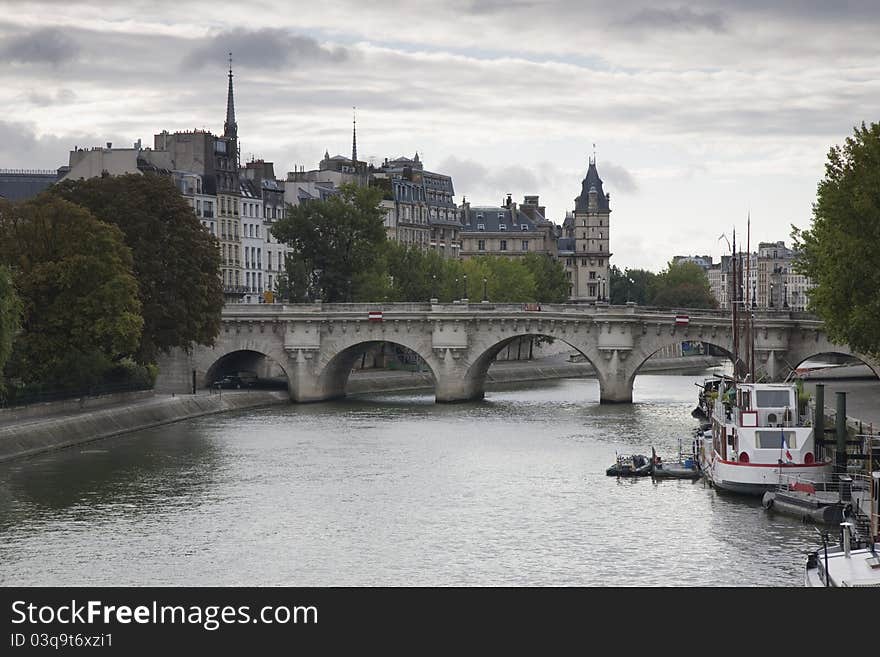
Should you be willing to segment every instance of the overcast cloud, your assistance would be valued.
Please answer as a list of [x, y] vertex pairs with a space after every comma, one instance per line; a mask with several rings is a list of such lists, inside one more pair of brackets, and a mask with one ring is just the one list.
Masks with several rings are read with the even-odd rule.
[[326, 148], [333, 154], [350, 151], [351, 107], [358, 106], [358, 154], [376, 159], [418, 152], [428, 168], [453, 174], [458, 202], [464, 194], [472, 204], [497, 204], [505, 194], [539, 194], [550, 218], [560, 223], [573, 204], [595, 142], [600, 174], [612, 196], [612, 248], [617, 265], [660, 268], [674, 255], [684, 252], [721, 255], [717, 237], [751, 213], [756, 240], [789, 240], [790, 223], [806, 226], [829, 146], [842, 142], [859, 122], [877, 120], [880, 91], [880, 22], [875, 1], [846, 2], [729, 0], [700, 3], [628, 0], [614, 2], [453, 0], [442, 3], [366, 3], [344, 0], [315, 3], [263, 2], [259, 6], [198, 0], [186, 3], [157, 0], [110, 4], [71, 1], [17, 2], [0, 20], [0, 101], [0, 167], [53, 168], [65, 163], [73, 145], [150, 141], [157, 131], [199, 128], [221, 131], [225, 114], [227, 53], [232, 51], [241, 154], [273, 160], [280, 175], [298, 165], [314, 168]]

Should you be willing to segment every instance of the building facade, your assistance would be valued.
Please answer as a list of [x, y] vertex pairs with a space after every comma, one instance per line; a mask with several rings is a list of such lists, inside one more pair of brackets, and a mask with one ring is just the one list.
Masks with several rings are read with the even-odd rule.
[[501, 206], [473, 206], [464, 200], [460, 209], [461, 224], [460, 235], [461, 244], [460, 255], [462, 259], [488, 255], [515, 257], [523, 256], [532, 253], [540, 253], [553, 256], [557, 256], [557, 240], [554, 225], [545, 219], [542, 213], [544, 208], [538, 205], [538, 196], [526, 196], [523, 203], [518, 206], [509, 194]]
[[[736, 278], [740, 284], [739, 298], [751, 307], [766, 310], [775, 309], [779, 310], [806, 311], [809, 300], [809, 292], [815, 285], [809, 278], [795, 271], [794, 262], [798, 253], [786, 247], [784, 241], [759, 243], [757, 252], [738, 254], [736, 262], [737, 268]], [[713, 264], [707, 272], [712, 293], [722, 309], [729, 309], [734, 289], [733, 256], [722, 256], [720, 263]]]
[[575, 211], [567, 215], [562, 228], [559, 251], [570, 279], [570, 299], [577, 302], [588, 302], [607, 301], [609, 292], [610, 252], [610, 195], [604, 192], [603, 183], [598, 173], [595, 158], [591, 156], [586, 176], [582, 182], [581, 194], [575, 199]]

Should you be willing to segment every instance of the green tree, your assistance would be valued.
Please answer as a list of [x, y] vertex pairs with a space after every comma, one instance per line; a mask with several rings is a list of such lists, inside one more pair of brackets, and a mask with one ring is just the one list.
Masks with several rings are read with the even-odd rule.
[[544, 254], [531, 253], [522, 258], [522, 263], [531, 274], [535, 282], [535, 301], [542, 303], [564, 303], [569, 297], [570, 281], [567, 276], [564, 265], [557, 259]]
[[304, 283], [307, 289], [307, 297], [330, 302], [343, 302], [353, 298], [354, 284], [358, 275], [369, 267], [385, 240], [384, 212], [379, 206], [382, 196], [382, 189], [345, 184], [340, 187], [340, 193], [325, 200], [310, 201], [296, 206], [289, 206], [285, 217], [277, 221], [272, 229], [273, 236], [290, 247], [292, 251], [289, 257], [305, 275]]
[[486, 278], [487, 294], [489, 301], [500, 303], [533, 302], [537, 300], [537, 286], [534, 276], [522, 261], [500, 256], [481, 256], [467, 260], [462, 263], [461, 274], [467, 276], [467, 290], [468, 298], [475, 301], [482, 299], [483, 279]]
[[188, 348], [193, 343], [212, 345], [220, 327], [220, 316], [224, 301], [220, 269], [221, 260], [217, 242], [205, 229], [169, 178], [164, 176], [131, 174], [65, 182], [52, 188], [52, 193], [89, 209], [98, 219], [121, 229], [134, 258], [134, 273], [138, 283], [144, 326], [137, 357], [141, 363], [153, 362], [158, 353], [176, 347]]
[[816, 286], [810, 293], [809, 307], [823, 319], [829, 335], [833, 340], [848, 344], [857, 351], [880, 356], [880, 270], [876, 265], [880, 239], [880, 124], [874, 122], [868, 127], [863, 122], [845, 142], [843, 146], [835, 145], [829, 150], [824, 179], [818, 184], [817, 199], [813, 206], [812, 227], [802, 232], [793, 227], [795, 246], [799, 253], [796, 269], [812, 279]]
[[14, 287], [11, 273], [6, 267], [0, 266], [0, 391], [2, 391], [3, 381], [3, 370], [11, 352], [13, 340], [20, 327], [22, 305]]
[[5, 368], [9, 378], [28, 384], [80, 387], [99, 382], [112, 365], [137, 350], [143, 325], [137, 283], [132, 273], [132, 257], [120, 229], [99, 221], [86, 209], [49, 194], [19, 205], [0, 205], [0, 262], [9, 266], [23, 305], [22, 329], [14, 340], [12, 354]]
[[623, 304], [630, 301], [640, 305], [649, 305], [652, 301], [652, 288], [657, 274], [643, 269], [626, 269], [622, 272], [615, 264], [610, 271], [609, 299], [612, 304]]
[[717, 303], [712, 294], [707, 275], [703, 269], [695, 263], [682, 261], [678, 263], [669, 262], [668, 267], [654, 277], [649, 287], [649, 301], [652, 305], [667, 307], [707, 308], [717, 308]]

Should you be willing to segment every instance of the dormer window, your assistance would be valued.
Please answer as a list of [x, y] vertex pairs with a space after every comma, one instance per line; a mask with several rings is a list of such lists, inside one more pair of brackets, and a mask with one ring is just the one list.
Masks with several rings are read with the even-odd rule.
[[478, 223], [477, 226], [477, 230], [480, 231], [484, 231], [485, 229], [485, 224], [481, 223]]
[[507, 225], [504, 223], [499, 223], [499, 230], [502, 231], [506, 231], [507, 229]]
[[521, 224], [521, 230], [524, 231], [528, 231], [529, 229], [528, 225], [524, 224]]

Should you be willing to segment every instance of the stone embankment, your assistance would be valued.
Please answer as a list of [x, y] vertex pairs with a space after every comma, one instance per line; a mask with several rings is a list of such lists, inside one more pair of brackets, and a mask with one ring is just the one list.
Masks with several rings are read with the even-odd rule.
[[[178, 421], [216, 413], [290, 402], [286, 391], [238, 391], [208, 394], [172, 396], [168, 395], [152, 395], [146, 398], [140, 395], [136, 399], [103, 404], [98, 407], [74, 412], [64, 411], [64, 403], [58, 409], [49, 404], [42, 405], [43, 417], [20, 417], [23, 411], [7, 410], [0, 412], [0, 461], [5, 461]], [[91, 404], [102, 404], [99, 397]]]

